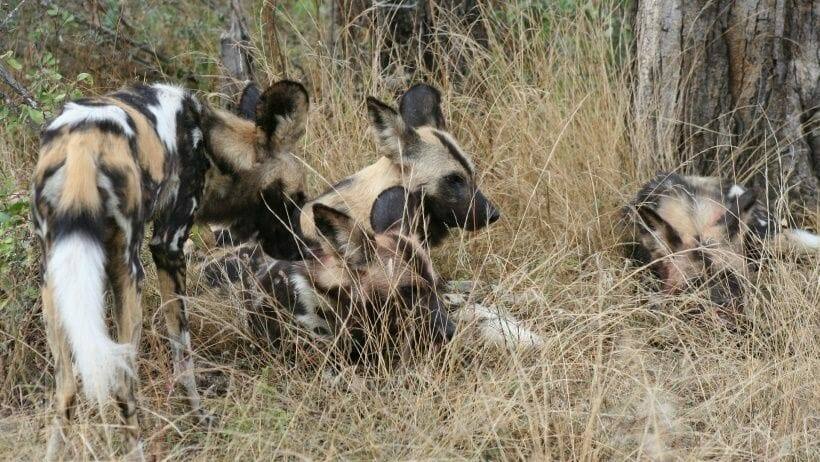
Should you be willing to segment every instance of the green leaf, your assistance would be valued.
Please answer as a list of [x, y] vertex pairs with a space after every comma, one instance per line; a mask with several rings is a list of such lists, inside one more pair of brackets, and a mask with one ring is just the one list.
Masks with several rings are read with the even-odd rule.
[[28, 108], [28, 115], [31, 120], [37, 124], [43, 124], [45, 120], [44, 114], [42, 111], [32, 108]]
[[9, 55], [6, 59], [6, 61], [10, 67], [11, 67], [15, 70], [18, 71], [22, 70], [23, 66], [13, 57]]

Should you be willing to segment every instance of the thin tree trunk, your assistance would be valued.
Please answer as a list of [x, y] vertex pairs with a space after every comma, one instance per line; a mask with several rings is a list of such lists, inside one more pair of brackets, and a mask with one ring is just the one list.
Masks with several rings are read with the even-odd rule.
[[633, 106], [636, 124], [634, 142], [643, 159], [654, 159], [647, 165], [637, 165], [644, 171], [677, 168], [682, 163], [684, 171], [719, 175], [742, 181], [751, 180], [755, 186], [766, 189], [775, 197], [789, 197], [795, 204], [815, 209], [820, 205], [818, 185], [820, 175], [820, 2], [799, 0], [639, 0], [635, 14], [636, 54]]
[[244, 87], [244, 83], [249, 80], [253, 80], [253, 65], [252, 58], [249, 52], [250, 44], [250, 38], [243, 13], [237, 0], [232, 0], [231, 7], [229, 29], [221, 34], [220, 41], [220, 57], [224, 71], [221, 81], [220, 92], [226, 96], [228, 103], [227, 107], [232, 109], [238, 100], [238, 96]]

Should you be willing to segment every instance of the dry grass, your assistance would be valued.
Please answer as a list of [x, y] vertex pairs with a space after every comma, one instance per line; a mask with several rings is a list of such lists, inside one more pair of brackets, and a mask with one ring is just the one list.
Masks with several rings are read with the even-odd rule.
[[[762, 272], [747, 311], [751, 327], [745, 334], [731, 334], [708, 317], [682, 316], [683, 298], [649, 306], [647, 293], [620, 255], [614, 224], [618, 209], [653, 171], [636, 171], [636, 165], [658, 165], [661, 154], [631, 151], [626, 77], [614, 67], [609, 39], [600, 23], [581, 16], [552, 18], [548, 35], [527, 29], [524, 20], [511, 19], [506, 29], [491, 30], [492, 41], [463, 81], [440, 80], [452, 131], [479, 164], [484, 192], [500, 205], [504, 218], [485, 232], [455, 235], [433, 255], [440, 272], [451, 279], [475, 278], [513, 293], [534, 291], [540, 296], [506, 307], [545, 338], [544, 349], [527, 355], [479, 348], [469, 339], [461, 337], [439, 354], [424, 355], [391, 371], [359, 371], [350, 381], [366, 378], [364, 386], [334, 386], [321, 379], [321, 368], [285, 354], [260, 350], [244, 334], [236, 298], [203, 294], [191, 298], [195, 344], [207, 406], [219, 416], [219, 424], [208, 433], [191, 425], [179, 390], [171, 392], [171, 373], [152, 269], [148, 271], [144, 300], [146, 312], [140, 364], [143, 429], [149, 452], [161, 459], [232, 460], [267, 459], [548, 459], [571, 460], [628, 459], [816, 460], [820, 455], [820, 274], [817, 259], [774, 262]], [[315, 190], [376, 159], [367, 130], [362, 89], [392, 99], [384, 81], [367, 62], [343, 62], [317, 43], [310, 28], [286, 33], [313, 95], [313, 107], [303, 148]], [[38, 459], [43, 455], [48, 393], [51, 383], [36, 306], [14, 318], [26, 327], [0, 325], [5, 335], [16, 336], [15, 357], [6, 358], [0, 377], [0, 459]], [[75, 458], [109, 458], [97, 414], [84, 407], [71, 437]], [[10, 140], [0, 126], [0, 165], [25, 188], [33, 150], [30, 141]], [[274, 64], [260, 59], [271, 77], [277, 77]]]

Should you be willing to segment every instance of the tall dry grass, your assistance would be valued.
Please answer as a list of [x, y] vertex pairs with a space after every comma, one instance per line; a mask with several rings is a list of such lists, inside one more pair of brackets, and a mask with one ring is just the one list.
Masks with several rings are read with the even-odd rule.
[[[627, 74], [619, 67], [605, 23], [586, 14], [535, 16], [523, 7], [511, 4], [490, 30], [490, 49], [481, 49], [464, 34], [450, 37], [448, 49], [436, 49], [441, 62], [450, 63], [455, 42], [475, 55], [465, 78], [440, 77], [449, 127], [477, 163], [484, 192], [499, 205], [504, 218], [484, 232], [454, 235], [433, 254], [439, 272], [451, 279], [475, 279], [498, 286], [488, 300], [496, 300], [546, 339], [538, 352], [514, 353], [484, 348], [462, 335], [440, 353], [423, 356], [390, 370], [346, 371], [340, 386], [323, 381], [321, 367], [261, 347], [244, 333], [239, 299], [198, 287], [190, 301], [198, 370], [208, 406], [220, 417], [216, 427], [207, 432], [192, 425], [179, 391], [173, 391], [170, 358], [165, 346], [153, 271], [149, 267], [144, 298], [146, 312], [140, 364], [142, 420], [148, 453], [160, 459], [231, 460], [266, 459], [488, 459], [582, 460], [627, 459], [816, 460], [820, 455], [820, 280], [817, 259], [773, 261], [761, 274], [746, 310], [751, 328], [744, 334], [730, 333], [708, 317], [683, 316], [681, 306], [693, 301], [685, 296], [656, 303], [620, 255], [615, 225], [619, 208], [653, 171], [637, 170], [637, 165], [657, 165], [663, 154], [631, 150]], [[299, 21], [285, 14], [276, 17], [297, 69], [290, 74], [306, 81], [312, 93], [312, 112], [302, 148], [314, 192], [377, 159], [367, 130], [364, 93], [393, 99], [391, 76], [379, 75], [368, 53], [345, 57], [318, 42], [321, 20]], [[7, 367], [0, 424], [0, 459], [42, 458], [51, 378], [35, 313], [18, 355]], [[98, 414], [84, 406], [70, 435], [72, 458], [107, 458], [111, 455]], [[31, 160], [28, 146], [0, 137], [5, 172]], [[275, 58], [260, 48], [256, 59], [271, 80], [281, 77]], [[510, 305], [505, 294], [534, 293]], [[112, 409], [105, 421], [116, 422]]]

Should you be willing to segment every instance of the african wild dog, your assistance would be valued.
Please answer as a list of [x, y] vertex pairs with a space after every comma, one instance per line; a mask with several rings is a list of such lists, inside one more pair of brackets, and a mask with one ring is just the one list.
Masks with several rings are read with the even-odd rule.
[[265, 255], [253, 244], [246, 244], [206, 265], [203, 274], [208, 286], [226, 288], [238, 282], [243, 287], [252, 330], [277, 348], [284, 323], [292, 325], [312, 339], [327, 344], [340, 339], [347, 358], [354, 363], [375, 356], [380, 357], [388, 343], [415, 327], [416, 339], [426, 338], [434, 342], [448, 341], [455, 332], [438, 292], [440, 282], [425, 250], [415, 237], [406, 235], [394, 227], [377, 233], [371, 233], [356, 225], [350, 216], [321, 204], [313, 204], [312, 214], [319, 238], [302, 261], [285, 261], [273, 259]]
[[474, 164], [445, 128], [439, 91], [429, 85], [417, 84], [402, 95], [398, 111], [372, 97], [367, 99], [368, 116], [376, 135], [378, 148], [384, 156], [375, 163], [334, 185], [331, 190], [309, 203], [305, 208], [300, 219], [302, 230], [307, 238], [317, 238], [309, 205], [319, 203], [345, 212], [361, 225], [373, 231], [371, 210], [376, 202], [383, 202], [387, 211], [410, 202], [418, 203], [423, 219], [415, 219], [412, 231], [430, 246], [438, 245], [452, 226], [468, 230], [476, 230], [496, 221], [500, 216], [498, 211], [486, 198], [478, 188]]
[[[239, 241], [255, 239], [268, 254], [276, 258], [289, 259], [301, 257], [298, 214], [306, 199], [304, 169], [301, 161], [294, 154], [295, 146], [304, 134], [309, 101], [307, 93], [299, 83], [285, 81], [277, 84], [282, 87], [282, 92], [261, 94], [256, 84], [249, 83], [244, 90], [240, 102], [241, 117], [221, 111], [203, 121], [203, 129], [208, 135], [206, 141], [210, 150], [233, 153], [208, 172], [206, 179], [208, 185], [198, 217], [202, 221], [229, 229], [233, 238]], [[271, 137], [257, 128], [270, 125], [279, 127]]]
[[[264, 196], [278, 184], [273, 180], [282, 164], [275, 161], [301, 130], [307, 108], [307, 95], [301, 84], [282, 82], [272, 85], [260, 98], [255, 124], [201, 104], [192, 94], [178, 87], [161, 84], [138, 86], [101, 97], [78, 100], [67, 104], [42, 132], [39, 158], [33, 178], [32, 221], [43, 248], [43, 313], [56, 370], [56, 415], [46, 454], [52, 459], [64, 442], [62, 427], [70, 423], [77, 390], [75, 371], [81, 379], [85, 395], [101, 403], [113, 392], [119, 405], [129, 448], [137, 457], [142, 455], [136, 409], [136, 356], [142, 324], [141, 289], [143, 270], [139, 255], [147, 222], [154, 222], [150, 249], [156, 265], [176, 375], [183, 384], [196, 416], [208, 422], [210, 416], [202, 407], [195, 383], [184, 299], [186, 266], [182, 248], [194, 220], [229, 220], [232, 214], [257, 213], [253, 197]], [[104, 314], [104, 294], [106, 277], [111, 286], [115, 301], [116, 342], [109, 337]], [[202, 203], [203, 198], [220, 201], [220, 207]], [[286, 183], [290, 194], [296, 187]]]
[[708, 291], [709, 299], [719, 307], [718, 314], [723, 321], [732, 326], [743, 307], [743, 284], [759, 267], [765, 243], [772, 240], [808, 249], [820, 249], [820, 237], [805, 231], [780, 227], [751, 189], [714, 177], [684, 176], [672, 173], [662, 173], [645, 185], [625, 210], [628, 227], [627, 253], [631, 259], [649, 268], [660, 281], [664, 292], [672, 294], [701, 287]]
[[[541, 347], [543, 340], [510, 315], [501, 313], [495, 308], [468, 302], [464, 294], [441, 293], [443, 285], [436, 273], [424, 247], [415, 236], [400, 227], [403, 207], [371, 211], [371, 222], [377, 231], [371, 233], [354, 224], [352, 217], [320, 204], [313, 204], [313, 216], [321, 242], [308, 252], [305, 262], [288, 262], [271, 259], [255, 244], [246, 244], [208, 257], [203, 265], [201, 281], [208, 287], [220, 290], [241, 289], [252, 334], [279, 350], [283, 327], [289, 324], [326, 345], [338, 340], [347, 347], [348, 359], [357, 362], [376, 353], [380, 359], [396, 354], [396, 338], [411, 332], [436, 342], [449, 341], [455, 330], [454, 321], [459, 322], [486, 345], [514, 350]], [[375, 209], [386, 205], [376, 202]]]

